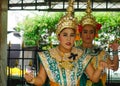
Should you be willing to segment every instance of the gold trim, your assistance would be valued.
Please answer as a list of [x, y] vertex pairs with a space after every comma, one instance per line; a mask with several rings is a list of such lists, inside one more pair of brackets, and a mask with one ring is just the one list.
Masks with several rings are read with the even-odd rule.
[[83, 61], [83, 65], [86, 65], [88, 62], [92, 57], [89, 55], [87, 55]]
[[50, 71], [48, 62], [43, 52], [38, 52], [39, 55], [43, 65], [44, 65], [44, 67], [48, 76], [51, 81], [55, 81], [51, 71]]
[[72, 70], [74, 66], [71, 62], [67, 61], [62, 61], [60, 62], [59, 63], [60, 67], [65, 69], [66, 70]]
[[70, 75], [71, 71], [69, 70], [64, 71], [66, 72], [66, 76], [67, 80], [66, 78], [67, 82], [67, 86], [71, 86], [71, 75], [70, 77], [71, 73]]

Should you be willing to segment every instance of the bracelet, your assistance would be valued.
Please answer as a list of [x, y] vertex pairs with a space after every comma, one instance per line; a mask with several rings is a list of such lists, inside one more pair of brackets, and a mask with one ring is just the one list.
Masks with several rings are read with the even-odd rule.
[[113, 52], [113, 56], [118, 55], [118, 51], [113, 51], [112, 54]]
[[35, 80], [35, 78], [34, 78], [28, 83], [33, 84], [34, 84]]

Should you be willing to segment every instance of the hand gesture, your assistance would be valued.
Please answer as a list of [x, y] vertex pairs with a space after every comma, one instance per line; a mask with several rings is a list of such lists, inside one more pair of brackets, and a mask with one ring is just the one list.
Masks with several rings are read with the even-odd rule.
[[102, 71], [103, 70], [106, 68], [108, 67], [106, 66], [108, 66], [106, 62], [101, 60], [99, 63], [99, 67]]
[[32, 72], [28, 73], [30, 72], [26, 72], [24, 76], [25, 80], [29, 83], [30, 82], [34, 79], [34, 76]]
[[119, 46], [120, 46], [118, 43], [118, 42], [120, 39], [120, 38], [117, 39], [112, 43], [108, 46], [114, 50], [112, 51], [117, 51]]
[[99, 66], [101, 70], [102, 70], [106, 69], [104, 68], [113, 69], [114, 65], [115, 64], [109, 64], [106, 62], [101, 60], [99, 63]]

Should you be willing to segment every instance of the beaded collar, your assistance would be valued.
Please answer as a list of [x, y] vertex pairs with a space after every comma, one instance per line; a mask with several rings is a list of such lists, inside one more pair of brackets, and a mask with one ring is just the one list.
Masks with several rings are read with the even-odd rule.
[[78, 49], [74, 47], [72, 48], [71, 52], [67, 53], [64, 53], [59, 50], [58, 47], [54, 48], [49, 50], [51, 57], [55, 59], [59, 64], [62, 68], [70, 70], [73, 69], [74, 65], [73, 66], [73, 62], [77, 61], [77, 59], [81, 57], [82, 53], [83, 53], [82, 50]]

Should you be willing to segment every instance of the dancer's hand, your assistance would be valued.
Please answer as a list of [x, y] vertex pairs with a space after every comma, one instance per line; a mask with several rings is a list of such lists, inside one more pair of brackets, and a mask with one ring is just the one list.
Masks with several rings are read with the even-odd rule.
[[31, 73], [27, 73], [27, 71], [24, 76], [25, 80], [29, 83], [34, 79], [34, 77], [33, 73], [29, 72]]
[[99, 65], [99, 69], [100, 67], [102, 71], [103, 70], [107, 68], [108, 69], [113, 69], [115, 65], [113, 64], [108, 64], [108, 63], [104, 61], [100, 61]]
[[99, 67], [98, 68], [102, 70], [105, 70], [103, 69], [108, 68], [108, 64], [104, 61], [101, 60], [99, 63]]
[[118, 43], [118, 42], [120, 39], [119, 37], [118, 39], [116, 39], [113, 43], [109, 44], [109, 47], [113, 49], [113, 51], [117, 51], [119, 46], [120, 46]]

